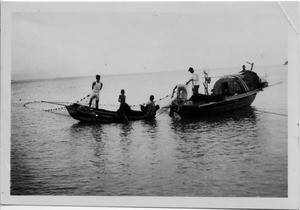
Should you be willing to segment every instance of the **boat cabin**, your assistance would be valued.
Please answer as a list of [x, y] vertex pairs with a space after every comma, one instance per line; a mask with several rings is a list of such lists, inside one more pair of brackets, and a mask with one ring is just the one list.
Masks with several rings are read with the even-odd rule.
[[245, 93], [246, 92], [264, 87], [265, 85], [257, 75], [255, 72], [249, 71], [245, 70], [247, 71], [242, 71], [241, 74], [224, 76], [225, 77], [220, 78], [215, 84], [212, 90], [212, 95], [216, 95], [231, 96], [237, 94]]
[[221, 78], [215, 83], [213, 88], [212, 91], [212, 95], [216, 95], [231, 96], [237, 94], [245, 93], [245, 92], [249, 91], [248, 85], [246, 83], [241, 77], [240, 75], [229, 75], [231, 76], [226, 76]]

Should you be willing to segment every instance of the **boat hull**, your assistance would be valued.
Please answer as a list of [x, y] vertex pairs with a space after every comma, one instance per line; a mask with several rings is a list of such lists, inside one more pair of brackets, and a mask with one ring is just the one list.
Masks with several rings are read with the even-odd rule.
[[115, 123], [121, 123], [126, 122], [143, 119], [153, 119], [156, 117], [154, 116], [150, 116], [144, 117], [144, 113], [140, 111], [136, 111], [130, 110], [130, 114], [126, 114], [114, 111], [111, 111], [103, 109], [98, 109], [98, 110], [84, 106], [76, 103], [66, 107], [71, 117], [82, 122], [87, 122], [100, 124]]
[[257, 93], [255, 91], [254, 93], [246, 95], [243, 97], [238, 97], [213, 103], [210, 103], [198, 105], [188, 105], [176, 106], [170, 107], [170, 115], [172, 116], [175, 112], [181, 116], [182, 117], [199, 117], [211, 115], [215, 115], [227, 112], [241, 108], [245, 107], [250, 106], [255, 99]]

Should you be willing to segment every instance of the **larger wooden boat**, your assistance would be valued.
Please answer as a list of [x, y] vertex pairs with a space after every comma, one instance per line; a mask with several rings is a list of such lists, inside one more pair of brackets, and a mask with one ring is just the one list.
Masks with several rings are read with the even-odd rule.
[[235, 75], [228, 75], [221, 78], [215, 83], [212, 90], [212, 94], [208, 95], [201, 95], [203, 94], [194, 95], [188, 100], [175, 99], [169, 107], [170, 109], [170, 116], [191, 117], [200, 117], [214, 114], [218, 114], [226, 112], [248, 106], [250, 106], [255, 99], [257, 93], [261, 92], [264, 88], [268, 86], [268, 82], [264, 81], [263, 79], [259, 78], [255, 72], [246, 70], [241, 72]]

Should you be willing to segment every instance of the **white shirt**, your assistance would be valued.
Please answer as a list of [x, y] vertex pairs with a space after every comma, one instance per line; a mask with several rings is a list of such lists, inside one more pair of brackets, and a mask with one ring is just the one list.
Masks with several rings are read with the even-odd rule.
[[99, 93], [101, 89], [102, 85], [102, 83], [100, 82], [98, 83], [96, 82], [93, 88], [93, 92], [95, 93]]
[[199, 86], [200, 85], [199, 81], [199, 77], [198, 74], [192, 74], [192, 79], [191, 77], [192, 81], [192, 85], [195, 86]]

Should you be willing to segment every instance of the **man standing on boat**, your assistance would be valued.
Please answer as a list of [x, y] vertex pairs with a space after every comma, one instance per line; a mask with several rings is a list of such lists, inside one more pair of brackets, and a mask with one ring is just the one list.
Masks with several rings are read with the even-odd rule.
[[198, 74], [194, 73], [194, 70], [191, 66], [188, 71], [192, 74], [192, 75], [191, 79], [185, 84], [188, 85], [191, 81], [192, 83], [192, 85], [193, 95], [197, 95], [199, 90], [199, 78]]
[[96, 107], [94, 108], [98, 109], [99, 101], [99, 95], [101, 88], [102, 90], [103, 85], [104, 84], [100, 82], [100, 75], [96, 75], [96, 82], [95, 80], [92, 84], [92, 92], [90, 96], [89, 107], [91, 107], [92, 102], [95, 97], [96, 101]]

